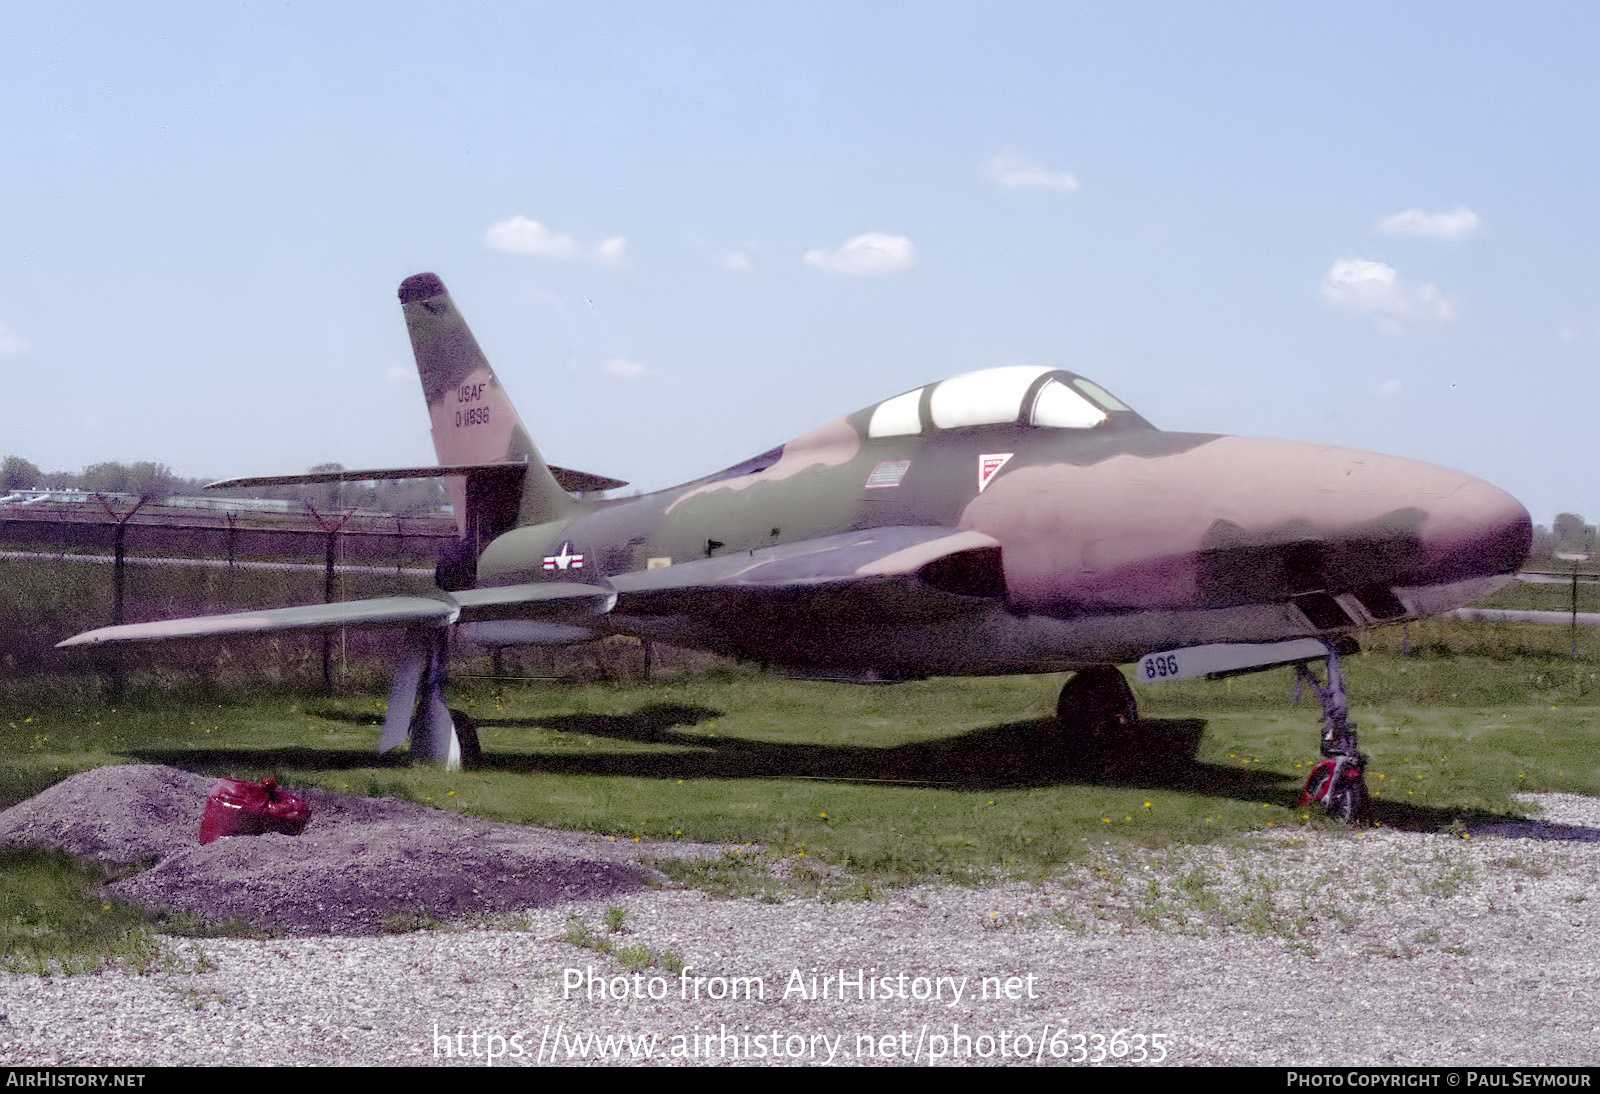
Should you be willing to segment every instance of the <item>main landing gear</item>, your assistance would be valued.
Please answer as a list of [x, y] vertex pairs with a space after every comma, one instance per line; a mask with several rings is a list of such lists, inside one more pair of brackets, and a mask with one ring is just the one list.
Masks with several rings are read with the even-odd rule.
[[1363, 774], [1368, 758], [1359, 751], [1356, 724], [1348, 719], [1348, 710], [1343, 684], [1338, 641], [1328, 641], [1327, 680], [1325, 684], [1302, 662], [1295, 664], [1299, 680], [1309, 683], [1322, 701], [1324, 720], [1321, 737], [1322, 760], [1314, 766], [1306, 782], [1300, 801], [1301, 806], [1315, 804], [1347, 824], [1356, 824], [1369, 802]]
[[1136, 701], [1122, 673], [1113, 665], [1093, 665], [1077, 671], [1064, 685], [1058, 698], [1057, 717], [1063, 728], [1096, 745], [1103, 745], [1131, 736], [1139, 721]]

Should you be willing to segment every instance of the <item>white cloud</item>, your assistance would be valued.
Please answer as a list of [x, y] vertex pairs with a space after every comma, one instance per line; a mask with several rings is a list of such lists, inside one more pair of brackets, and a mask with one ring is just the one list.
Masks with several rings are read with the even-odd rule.
[[1356, 312], [1373, 314], [1386, 329], [1396, 329], [1405, 325], [1451, 322], [1455, 317], [1454, 305], [1432, 284], [1413, 284], [1402, 280], [1393, 268], [1383, 263], [1357, 259], [1342, 259], [1335, 262], [1323, 279], [1319, 294], [1330, 307]]
[[626, 263], [626, 238], [621, 236], [608, 238], [592, 246], [583, 245], [569, 234], [557, 231], [529, 218], [518, 215], [490, 226], [485, 235], [485, 244], [492, 249], [504, 252], [563, 261], [588, 261], [602, 266], [619, 267]]
[[395, 364], [387, 367], [385, 371], [385, 378], [389, 383], [402, 384], [416, 377], [416, 368]]
[[869, 276], [895, 274], [911, 268], [915, 261], [915, 247], [907, 237], [868, 232], [857, 236], [831, 249], [814, 249], [806, 252], [802, 259], [808, 264], [827, 272], [860, 276]]
[[604, 239], [594, 247], [592, 259], [596, 264], [612, 267], [622, 267], [626, 261], [625, 247], [626, 243], [625, 237], [618, 236]]
[[1562, 327], [1559, 333], [1559, 337], [1562, 344], [1573, 345], [1600, 345], [1600, 324], [1570, 324]]
[[1418, 209], [1408, 209], [1386, 218], [1377, 225], [1379, 233], [1447, 241], [1460, 240], [1477, 233], [1481, 225], [1480, 217], [1465, 206], [1460, 206], [1451, 212], [1439, 213], [1427, 213]]
[[618, 356], [613, 356], [602, 362], [601, 369], [609, 376], [621, 379], [632, 380], [644, 378], [652, 374], [650, 369], [638, 362]]
[[753, 272], [754, 266], [749, 256], [743, 251], [719, 255], [717, 261], [726, 269], [732, 272], [743, 274], [749, 274]]
[[31, 348], [29, 344], [19, 336], [6, 324], [0, 322], [0, 356], [11, 356], [24, 354]]
[[513, 253], [563, 260], [573, 260], [581, 257], [582, 249], [575, 239], [569, 235], [554, 231], [537, 222], [521, 216], [516, 216], [490, 226], [485, 236], [485, 243], [492, 249]]
[[1390, 397], [1398, 393], [1402, 387], [1401, 381], [1397, 379], [1391, 379], [1379, 385], [1376, 390], [1377, 394], [1383, 397]]
[[1035, 189], [1052, 190], [1065, 194], [1072, 194], [1078, 187], [1077, 179], [1069, 172], [1048, 170], [1036, 162], [1010, 153], [1000, 153], [985, 164], [984, 173], [992, 182], [1009, 189]]

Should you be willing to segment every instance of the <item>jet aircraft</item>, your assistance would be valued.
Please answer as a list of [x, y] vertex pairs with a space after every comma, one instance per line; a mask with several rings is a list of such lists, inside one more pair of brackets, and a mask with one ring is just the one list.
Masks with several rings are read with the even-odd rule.
[[[1322, 754], [1306, 793], [1325, 809], [1352, 819], [1365, 804], [1364, 764], [1342, 686], [1340, 661], [1353, 631], [1445, 611], [1480, 599], [1514, 574], [1530, 546], [1531, 518], [1514, 498], [1482, 480], [1422, 462], [1323, 445], [1160, 430], [1097, 383], [1061, 368], [1019, 366], [983, 369], [900, 393], [726, 469], [674, 488], [622, 500], [592, 496], [623, 482], [547, 466], [439, 277], [427, 272], [407, 278], [398, 289], [430, 416], [438, 466], [227, 480], [226, 486], [444, 475], [461, 536], [436, 569], [440, 596], [383, 598], [116, 626], [79, 634], [61, 646], [365, 626], [407, 628], [379, 751], [409, 740], [412, 757], [458, 763], [461, 746], [443, 697], [448, 627], [490, 647], [573, 643], [619, 633], [761, 662], [809, 678], [885, 683], [929, 676], [1069, 672], [1056, 711], [1065, 733], [1112, 739], [1138, 724], [1134, 698], [1119, 665], [1133, 664], [1146, 682], [1294, 665], [1323, 698]], [[1325, 660], [1325, 680], [1306, 666]]]

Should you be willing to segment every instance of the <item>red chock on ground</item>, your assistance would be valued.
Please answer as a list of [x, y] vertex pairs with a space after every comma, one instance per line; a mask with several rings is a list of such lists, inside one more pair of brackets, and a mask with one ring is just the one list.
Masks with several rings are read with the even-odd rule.
[[200, 844], [208, 844], [223, 836], [251, 835], [274, 832], [297, 836], [309, 819], [310, 809], [305, 800], [280, 788], [274, 779], [267, 778], [258, 783], [245, 780], [220, 779], [211, 787], [200, 829]]

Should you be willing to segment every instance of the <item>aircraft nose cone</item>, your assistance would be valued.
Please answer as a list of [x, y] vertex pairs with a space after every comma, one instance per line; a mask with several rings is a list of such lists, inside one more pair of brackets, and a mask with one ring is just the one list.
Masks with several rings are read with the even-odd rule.
[[[1330, 527], [1332, 539], [1359, 542], [1378, 534], [1393, 537], [1392, 546], [1367, 562], [1357, 564], [1360, 552], [1350, 560], [1357, 570], [1370, 567], [1370, 573], [1348, 572], [1343, 577], [1354, 584], [1362, 580], [1409, 586], [1441, 586], [1514, 573], [1530, 548], [1532, 523], [1527, 510], [1514, 497], [1490, 483], [1456, 470], [1407, 458], [1340, 448], [1325, 448], [1306, 455], [1315, 467], [1313, 474], [1320, 500], [1316, 508]], [[1283, 442], [1268, 450], [1290, 463], [1296, 449]], [[1336, 514], [1355, 517], [1365, 510], [1368, 520], [1352, 520], [1338, 532]]]
[[1369, 514], [1344, 524], [1327, 521], [1319, 562], [1328, 591], [1367, 591], [1372, 608], [1383, 608], [1381, 587], [1392, 589], [1413, 613], [1428, 614], [1468, 604], [1488, 594], [1521, 566], [1531, 545], [1532, 522], [1526, 508], [1506, 491], [1460, 471], [1401, 457], [1328, 447], [1314, 455], [1321, 513]]
[[1437, 504], [1429, 506], [1423, 537], [1435, 581], [1455, 580], [1512, 573], [1520, 567], [1531, 547], [1532, 521], [1527, 509], [1511, 495], [1483, 480], [1469, 478]]

